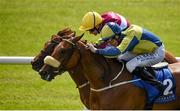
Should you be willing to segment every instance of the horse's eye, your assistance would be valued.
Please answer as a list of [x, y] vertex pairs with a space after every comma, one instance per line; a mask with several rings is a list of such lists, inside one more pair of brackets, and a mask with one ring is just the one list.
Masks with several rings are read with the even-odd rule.
[[60, 53], [62, 56], [65, 52], [65, 50], [62, 50]]
[[61, 53], [65, 53], [65, 50], [62, 50]]

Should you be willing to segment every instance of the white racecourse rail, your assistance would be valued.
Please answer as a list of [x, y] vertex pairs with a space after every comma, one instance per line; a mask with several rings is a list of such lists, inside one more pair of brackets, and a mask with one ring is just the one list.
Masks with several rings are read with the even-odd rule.
[[0, 56], [0, 64], [30, 64], [34, 57], [30, 57], [20, 56]]
[[[20, 56], [0, 56], [0, 64], [30, 64], [34, 57], [30, 57]], [[180, 61], [180, 57], [175, 57], [179, 60], [177, 61]]]

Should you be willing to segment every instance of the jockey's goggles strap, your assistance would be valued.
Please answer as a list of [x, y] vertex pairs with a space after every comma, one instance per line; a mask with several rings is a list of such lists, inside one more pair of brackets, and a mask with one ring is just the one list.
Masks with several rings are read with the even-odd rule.
[[56, 68], [58, 68], [60, 66], [60, 62], [51, 56], [46, 56], [44, 60], [44, 63]]

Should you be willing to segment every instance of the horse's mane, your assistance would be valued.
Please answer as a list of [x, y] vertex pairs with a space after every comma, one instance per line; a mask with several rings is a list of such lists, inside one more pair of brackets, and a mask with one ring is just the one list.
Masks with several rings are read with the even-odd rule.
[[69, 35], [73, 33], [75, 34], [75, 31], [72, 30], [68, 27], [64, 28], [64, 29], [59, 31], [59, 32], [56, 34], [60, 36]]
[[[99, 58], [101, 58], [107, 61], [116, 62], [114, 63], [119, 63], [119, 61], [115, 58], [108, 58], [104, 56], [99, 54], [94, 54]], [[78, 41], [81, 45], [86, 46], [86, 44], [89, 42], [86, 40], [81, 40], [79, 41]], [[89, 50], [92, 54], [94, 52], [92, 52]], [[71, 39], [73, 39], [72, 37]]]
[[66, 37], [69, 38], [70, 38], [69, 35], [74, 34], [75, 36], [76, 32], [74, 31], [73, 31], [72, 31], [69, 27], [65, 28], [62, 30], [58, 31], [58, 33], [51, 36], [51, 41], [58, 41], [56, 42], [61, 41], [61, 39]]
[[[98, 66], [101, 66], [104, 71], [104, 73], [102, 77], [101, 76], [102, 80], [107, 81], [111, 80], [113, 78], [109, 78], [109, 77], [111, 73], [111, 77], [113, 77], [112, 71], [113, 72], [114, 72], [113, 68], [116, 68], [112, 66], [114, 66], [118, 67], [119, 70], [118, 71], [121, 69], [122, 65], [121, 63], [123, 62], [119, 62], [116, 58], [108, 58], [102, 55], [94, 53], [89, 50], [89, 54], [90, 53], [92, 54], [94, 59], [95, 59], [96, 63], [100, 65]], [[84, 48], [87, 43], [87, 41], [83, 42], [85, 41], [79, 40], [81, 41], [77, 41], [82, 45], [83, 45]], [[113, 73], [116, 74], [118, 73]]]

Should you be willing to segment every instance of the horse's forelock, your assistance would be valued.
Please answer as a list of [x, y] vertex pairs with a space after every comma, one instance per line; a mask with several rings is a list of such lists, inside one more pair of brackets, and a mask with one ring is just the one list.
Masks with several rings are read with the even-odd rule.
[[51, 40], [61, 37], [58, 35], [52, 35]]

